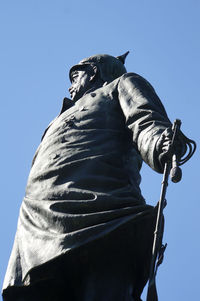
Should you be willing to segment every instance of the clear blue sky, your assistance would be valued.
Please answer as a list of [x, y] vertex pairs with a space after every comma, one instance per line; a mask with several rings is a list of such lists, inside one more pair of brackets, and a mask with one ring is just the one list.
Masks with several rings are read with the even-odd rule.
[[[51, 0], [1, 0], [0, 5], [0, 27], [1, 49], [0, 61], [1, 139], [0, 157], [1, 161], [1, 199], [0, 222], [1, 244], [0, 269], [0, 283], [2, 284], [16, 229], [19, 208], [23, 198], [31, 161], [45, 127], [58, 114], [64, 95], [69, 97], [68, 90], [69, 85], [68, 72], [69, 68], [83, 58], [98, 53], [105, 53], [117, 56], [130, 50], [126, 63], [127, 70], [139, 73], [151, 82], [165, 106], [171, 121], [178, 117], [183, 121], [182, 129], [185, 134], [199, 142], [200, 97], [199, 88], [200, 53], [200, 0], [126, 0], [122, 1], [94, 0], [77, 1]], [[183, 180], [178, 184], [170, 183], [167, 195], [168, 205], [165, 211], [166, 224], [164, 241], [168, 243], [164, 262], [159, 271], [157, 281], [160, 301], [180, 301], [199, 300], [200, 260], [200, 243], [199, 239], [200, 221], [199, 178], [199, 149], [194, 156], [183, 168]], [[155, 205], [159, 197], [162, 177], [144, 165], [142, 173], [143, 178], [142, 189], [147, 202]]]

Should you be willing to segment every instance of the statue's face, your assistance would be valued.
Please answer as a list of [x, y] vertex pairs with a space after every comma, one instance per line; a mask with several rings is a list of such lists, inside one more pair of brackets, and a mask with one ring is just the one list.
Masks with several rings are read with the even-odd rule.
[[83, 96], [85, 92], [87, 92], [91, 87], [92, 89], [92, 79], [94, 75], [94, 72], [92, 68], [88, 65], [84, 65], [80, 67], [80, 71], [78, 68], [71, 73], [71, 85], [69, 89], [69, 90], [72, 100], [76, 101]]

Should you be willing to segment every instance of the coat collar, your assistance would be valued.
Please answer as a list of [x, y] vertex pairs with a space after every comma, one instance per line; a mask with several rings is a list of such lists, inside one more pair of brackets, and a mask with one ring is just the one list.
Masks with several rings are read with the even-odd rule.
[[74, 102], [70, 99], [66, 97], [63, 99], [63, 102], [61, 110], [59, 115], [60, 115], [65, 111], [70, 108], [76, 103]]

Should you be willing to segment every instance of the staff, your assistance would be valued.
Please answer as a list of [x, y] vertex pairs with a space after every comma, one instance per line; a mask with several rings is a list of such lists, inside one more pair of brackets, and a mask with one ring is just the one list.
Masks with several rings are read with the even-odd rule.
[[[176, 183], [180, 181], [182, 177], [182, 172], [179, 166], [183, 164], [191, 158], [194, 153], [196, 149], [196, 144], [193, 140], [189, 139], [180, 131], [181, 122], [178, 118], [174, 122], [172, 127], [173, 135], [170, 149], [167, 162], [165, 164], [164, 168], [163, 179], [161, 189], [160, 199], [158, 203], [158, 208], [156, 224], [154, 235], [154, 238], [152, 252], [152, 256], [150, 268], [149, 281], [146, 301], [158, 301], [158, 299], [155, 280], [158, 267], [163, 261], [164, 252], [166, 248], [167, 244], [163, 245], [162, 243], [163, 231], [163, 211], [166, 205], [166, 192], [168, 184], [168, 179], [170, 174], [172, 182]], [[177, 157], [174, 151], [175, 141], [178, 135], [180, 136], [185, 145], [185, 151], [183, 155], [189, 150], [188, 154], [182, 159]]]

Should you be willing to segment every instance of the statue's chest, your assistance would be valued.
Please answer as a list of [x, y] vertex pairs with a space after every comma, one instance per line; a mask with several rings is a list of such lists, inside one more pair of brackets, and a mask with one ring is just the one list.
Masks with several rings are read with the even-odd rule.
[[84, 96], [72, 107], [64, 112], [57, 118], [49, 129], [47, 135], [57, 132], [62, 132], [68, 130], [84, 130], [89, 129], [96, 130], [94, 129], [121, 130], [124, 126], [124, 117], [118, 101], [118, 97], [116, 92], [105, 93], [102, 88], [88, 94]]

